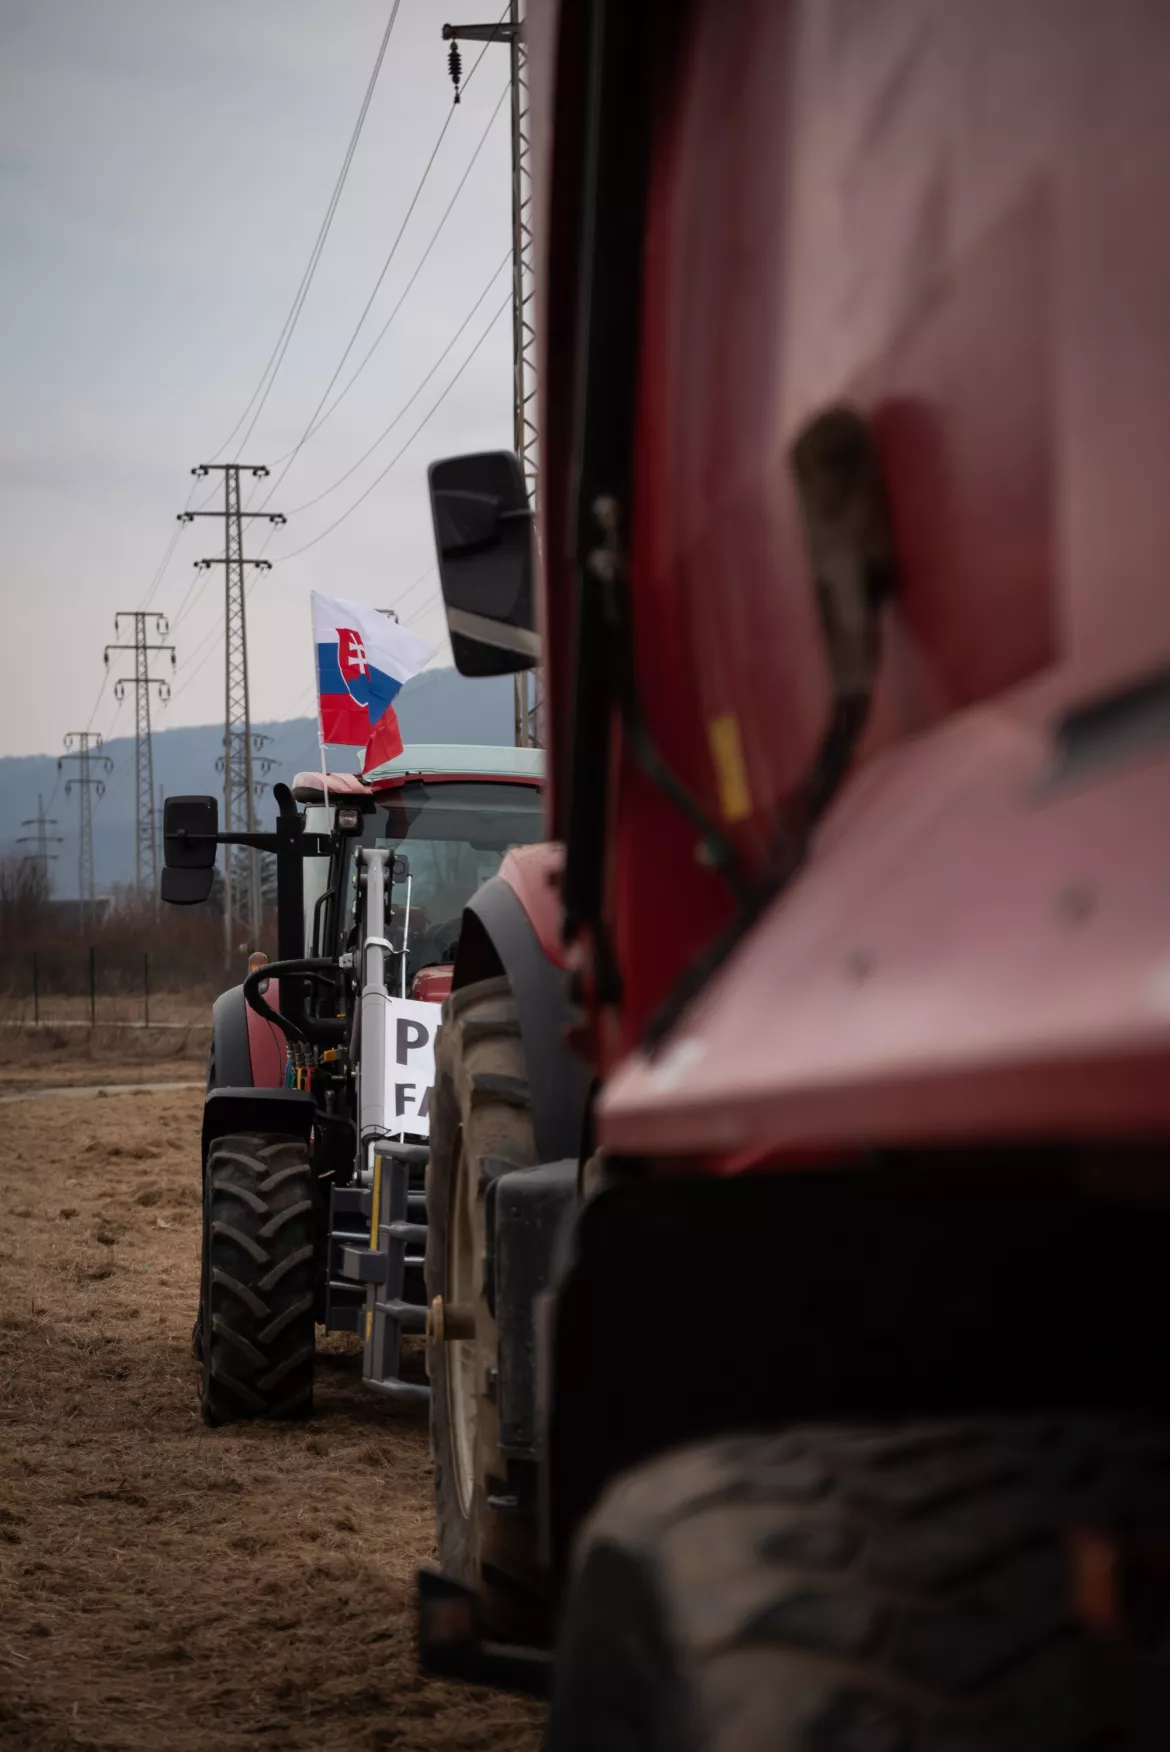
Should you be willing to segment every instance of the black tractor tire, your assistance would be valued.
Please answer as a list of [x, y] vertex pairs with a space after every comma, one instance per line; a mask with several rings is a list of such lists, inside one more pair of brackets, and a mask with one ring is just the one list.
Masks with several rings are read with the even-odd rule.
[[316, 1235], [313, 1177], [307, 1145], [303, 1139], [277, 1134], [248, 1133], [216, 1139], [209, 1149], [204, 1181], [201, 1362], [203, 1419], [212, 1426], [253, 1418], [294, 1419], [311, 1414], [315, 1341], [314, 1311]]
[[[437, 1048], [427, 1186], [426, 1293], [429, 1307], [440, 1296], [448, 1309], [452, 1303], [451, 1266], [459, 1200], [472, 1245], [463, 1252], [474, 1260], [467, 1303], [474, 1308], [475, 1340], [441, 1342], [429, 1331], [426, 1354], [431, 1386], [430, 1418], [439, 1559], [443, 1572], [477, 1590], [486, 1624], [498, 1635], [528, 1636], [540, 1611], [535, 1510], [507, 1496], [507, 1467], [498, 1447], [499, 1425], [496, 1397], [497, 1329], [484, 1288], [485, 1202], [489, 1181], [505, 1169], [533, 1166], [536, 1152], [526, 1067], [516, 1009], [506, 977], [498, 977], [463, 988], [447, 999]], [[471, 1466], [458, 1464], [456, 1425], [470, 1398], [474, 1400], [474, 1435], [466, 1444]], [[460, 1402], [456, 1372], [463, 1365], [468, 1383], [473, 1362], [474, 1388], [465, 1388]]]
[[[206, 1231], [203, 1238], [199, 1284], [199, 1299], [191, 1336], [191, 1350], [195, 1361], [202, 1363], [203, 1357], [203, 1340], [204, 1284], [207, 1272], [206, 1243]], [[210, 1095], [216, 1084], [214, 1033], [208, 1055], [205, 1095]], [[205, 1195], [201, 1195], [201, 1202], [205, 1200]]]
[[1070, 1420], [750, 1435], [679, 1450], [616, 1481], [582, 1532], [561, 1632], [545, 1752], [1106, 1752], [1149, 1752], [1170, 1745], [1170, 1432]]

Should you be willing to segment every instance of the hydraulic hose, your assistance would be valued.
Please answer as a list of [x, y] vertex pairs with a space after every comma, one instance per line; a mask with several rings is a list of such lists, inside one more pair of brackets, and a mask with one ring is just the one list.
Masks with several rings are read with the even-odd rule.
[[248, 975], [243, 984], [244, 999], [255, 1013], [281, 1030], [288, 1039], [304, 1043], [335, 1042], [345, 1038], [345, 1021], [340, 1018], [305, 1019], [296, 1023], [269, 1005], [260, 992], [261, 984], [271, 979], [294, 978], [311, 980], [315, 983], [336, 988], [342, 976], [336, 961], [328, 958], [306, 958], [269, 963]]

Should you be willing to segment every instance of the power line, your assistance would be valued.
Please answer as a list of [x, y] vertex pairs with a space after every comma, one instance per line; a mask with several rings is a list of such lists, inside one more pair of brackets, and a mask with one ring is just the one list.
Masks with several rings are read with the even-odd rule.
[[[280, 472], [260, 505], [266, 505], [282, 483], [304, 445], [315, 430], [317, 421], [355, 343], [392, 263], [425, 186], [453, 117], [453, 107], [447, 114], [399, 228], [356, 325], [329, 382], [301, 436], [293, 448], [280, 462]], [[352, 382], [364, 367], [364, 362]]]
[[389, 17], [336, 183], [296, 294], [275, 345], [255, 390], [228, 438], [212, 454], [217, 457], [234, 442], [259, 396], [251, 422], [240, 441], [240, 446], [246, 444], [263, 409], [290, 343], [322, 255], [359, 141], [402, 0], [394, 0]]
[[381, 433], [359, 458], [332, 484], [314, 497], [289, 511], [291, 517], [314, 506], [330, 495], [356, 472], [381, 445], [399, 423], [448, 356], [470, 323], [510, 259], [506, 254], [495, 270], [472, 307], [439, 356], [408, 399]]
[[352, 515], [394, 468], [432, 418], [487, 339], [492, 329], [511, 301], [511, 293], [497, 309], [469, 353], [430, 409], [392, 459], [348, 509], [324, 530], [297, 549], [278, 557], [279, 563], [299, 556], [322, 541]]
[[222, 629], [216, 623], [209, 632], [178, 666], [180, 673], [199, 657], [195, 669], [190, 671], [182, 683], [172, 694], [172, 702], [178, 700], [216, 650]]
[[177, 630], [182, 621], [198, 599], [209, 578], [209, 573], [196, 566], [193, 570], [186, 594], [172, 622], [172, 630]]
[[[506, 256], [489, 281], [464, 319], [439, 356], [411, 395], [398, 411], [388, 425], [351, 467], [329, 486], [313, 498], [294, 508], [288, 515], [295, 515], [314, 506], [332, 493], [356, 472], [359, 467], [374, 453], [399, 423], [447, 357], [479, 308], [508, 260]], [[264, 556], [275, 533], [275, 525], [267, 535], [259, 551], [260, 557]], [[254, 586], [254, 582], [249, 588], [249, 594]]]
[[[435, 161], [440, 147], [453, 118], [453, 108], [448, 112], [413, 197], [357, 324], [337, 366], [305, 429], [292, 450], [277, 459], [277, 466], [281, 472], [261, 502], [260, 509], [267, 505], [275, 494], [300, 450], [307, 441], [332, 414], [363, 372], [382, 340], [418, 277], [441, 233], [483, 147], [508, 88], [506, 87], [494, 109], [492, 115], [455, 191], [400, 298], [359, 365], [333, 403], [326, 409], [325, 404], [355, 343], [379, 289], [393, 260], [402, 237]], [[259, 384], [233, 432], [215, 454], [219, 454], [233, 440], [260, 390], [278, 352], [280, 356], [275, 365], [278, 371], [291, 336], [291, 328], [282, 349], [280, 337]], [[317, 260], [332, 221], [332, 209], [335, 205], [348, 170], [347, 161], [335, 193], [334, 201], [324, 223], [315, 250]], [[286, 322], [286, 329], [291, 319], [294, 328], [308, 290], [308, 285], [304, 278]], [[463, 90], [468, 87], [494, 37], [485, 41], [463, 84]], [[264, 392], [264, 396], [241, 443], [247, 442], [254, 428], [275, 377], [275, 371]], [[397, 3], [390, 18], [378, 63], [385, 48], [397, 11]], [[306, 273], [309, 283], [317, 263], [312, 256]], [[498, 25], [502, 25], [510, 8], [506, 6], [499, 16]], [[203, 510], [212, 502], [213, 494], [200, 504], [198, 510]], [[364, 113], [364, 108], [351, 147], [356, 145], [356, 139]], [[193, 492], [188, 498], [187, 509], [191, 507]], [[371, 83], [371, 90], [377, 74], [377, 67]], [[267, 547], [267, 539], [261, 552]]]
[[402, 604], [413, 592], [419, 586], [437, 571], [436, 563], [432, 560], [424, 570], [406, 589], [399, 597], [395, 605], [396, 609], [401, 609]]
[[156, 592], [160, 585], [180, 540], [182, 533], [181, 527], [176, 529], [172, 536], [162, 560], [156, 570], [142, 605], [143, 610], [147, 609]]
[[[363, 359], [335, 399], [328, 407], [324, 405], [355, 342], [392, 259], [406, 224], [405, 220], [351, 339], [317, 408], [297, 445], [281, 460], [285, 467], [278, 484], [307, 440], [318, 432], [345, 398], [369, 363], [398, 314], [435, 246], [485, 144], [510, 88], [505, 85], [469, 162], [443, 214], [406, 285]], [[415, 196], [417, 200], [454, 111], [449, 114]]]
[[91, 711], [86, 727], [87, 731], [91, 729], [100, 706], [110, 679], [108, 669], [103, 675], [97, 698]]

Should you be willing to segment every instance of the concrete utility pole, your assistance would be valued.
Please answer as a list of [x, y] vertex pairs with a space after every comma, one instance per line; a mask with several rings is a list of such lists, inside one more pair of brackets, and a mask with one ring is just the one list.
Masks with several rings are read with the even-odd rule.
[[63, 844], [62, 836], [48, 833], [48, 828], [58, 826], [57, 819], [45, 816], [43, 796], [38, 794], [38, 808], [35, 816], [22, 821], [20, 825], [37, 829], [34, 834], [20, 836], [16, 843], [36, 845], [36, 852], [26, 855], [27, 861], [35, 863], [40, 870], [47, 894], [50, 888], [50, 878], [49, 863], [56, 860], [57, 854], [49, 851], [49, 844]]
[[150, 713], [150, 689], [157, 686], [160, 702], [165, 703], [171, 697], [168, 680], [149, 675], [150, 656], [157, 653], [169, 654], [173, 670], [175, 663], [175, 647], [167, 643], [150, 643], [148, 623], [152, 623], [156, 637], [164, 639], [169, 629], [164, 615], [140, 610], [117, 612], [115, 618], [116, 635], [121, 633], [121, 620], [126, 619], [133, 623], [133, 644], [114, 643], [105, 647], [104, 660], [108, 669], [111, 652], [134, 652], [134, 678], [118, 678], [115, 683], [115, 698], [124, 700], [126, 687], [132, 685], [135, 691], [136, 840], [135, 849], [135, 883], [139, 898], [149, 892], [157, 906], [159, 895], [159, 878], [155, 824], [152, 741]]
[[[223, 831], [233, 833], [256, 831], [252, 738], [249, 701], [244, 577], [247, 565], [268, 571], [272, 563], [262, 559], [248, 559], [243, 554], [243, 520], [260, 518], [278, 525], [287, 521], [282, 513], [242, 512], [240, 498], [241, 473], [263, 480], [268, 474], [268, 468], [234, 463], [199, 465], [191, 473], [202, 479], [215, 469], [224, 473], [224, 503], [222, 512], [201, 511], [180, 513], [180, 522], [188, 522], [199, 516], [224, 517], [225, 555], [196, 562], [201, 570], [218, 564], [225, 567], [225, 677], [224, 810]], [[234, 930], [244, 925], [252, 948], [258, 942], [261, 919], [260, 853], [245, 847], [224, 847], [224, 939], [225, 967], [231, 966]]]
[[[511, 78], [513, 313], [514, 448], [521, 461], [534, 517], [538, 506], [538, 458], [536, 344], [533, 268], [533, 194], [531, 185], [527, 57], [520, 0], [510, 0], [508, 19], [496, 23], [442, 26], [442, 40], [452, 43], [449, 64], [458, 100], [462, 66], [455, 46], [459, 41], [502, 42], [509, 46]], [[518, 747], [539, 744], [541, 682], [539, 670], [515, 675], [515, 740]]]
[[62, 771], [68, 761], [78, 762], [78, 770], [66, 779], [65, 790], [68, 797], [76, 787], [79, 793], [80, 816], [79, 888], [83, 920], [92, 920], [95, 897], [92, 821], [92, 792], [100, 798], [105, 792], [104, 776], [113, 770], [113, 761], [100, 752], [103, 745], [101, 734], [85, 730], [66, 733], [64, 740], [66, 752], [58, 761], [58, 771]]

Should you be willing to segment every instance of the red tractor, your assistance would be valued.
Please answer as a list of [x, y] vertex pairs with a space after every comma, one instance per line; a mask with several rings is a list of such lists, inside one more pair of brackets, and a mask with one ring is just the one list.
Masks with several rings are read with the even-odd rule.
[[403, 1336], [424, 1331], [425, 1189], [436, 1033], [460, 937], [492, 930], [504, 942], [515, 921], [496, 877], [540, 832], [541, 750], [414, 744], [370, 775], [306, 773], [275, 789], [276, 831], [220, 835], [214, 797], [176, 797], [166, 801], [162, 898], [177, 905], [197, 903], [210, 893], [217, 846], [241, 844], [273, 854], [276, 863], [278, 960], [254, 953], [247, 978], [215, 1000], [201, 1143], [202, 1267], [192, 1350], [202, 1369], [201, 1404], [207, 1423], [307, 1416], [312, 1407], [317, 1326], [363, 1336], [362, 1379], [371, 1391], [398, 1402], [426, 1402], [428, 1386], [401, 1373]]
[[[1170, 9], [1141, 0], [736, 0], [533, 0], [528, 21], [542, 378], [542, 512], [534, 542], [519, 463], [499, 454], [435, 463], [430, 483], [444, 594], [458, 667], [480, 675], [543, 661], [551, 840], [509, 887], [572, 1015], [567, 1031], [488, 934], [463, 934], [440, 1043], [428, 1198], [430, 1339], [442, 1575], [421, 1579], [423, 1658], [435, 1669], [552, 1693], [549, 1751], [1017, 1752], [1170, 1747], [1170, 490]], [[561, 1053], [581, 1057], [594, 1084], [578, 1139], [546, 1149], [516, 1117]]]

